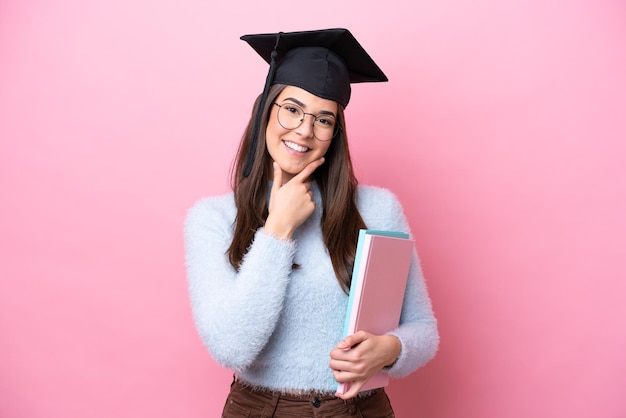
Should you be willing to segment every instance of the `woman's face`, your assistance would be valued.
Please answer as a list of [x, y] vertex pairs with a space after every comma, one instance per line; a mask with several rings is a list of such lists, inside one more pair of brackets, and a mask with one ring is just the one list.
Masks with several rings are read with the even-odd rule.
[[278, 105], [288, 106], [282, 112], [290, 111], [289, 105], [295, 105], [301, 108], [307, 114], [299, 127], [292, 129], [287, 129], [280, 125], [277, 115], [280, 108], [273, 104], [266, 131], [266, 146], [271, 157], [281, 168], [283, 172], [283, 182], [287, 182], [301, 171], [310, 163], [324, 156], [328, 150], [332, 141], [321, 141], [315, 138], [313, 128], [314, 118], [311, 114], [321, 118], [326, 114], [337, 118], [337, 103], [314, 95], [300, 88], [288, 85], [280, 94], [275, 101]]

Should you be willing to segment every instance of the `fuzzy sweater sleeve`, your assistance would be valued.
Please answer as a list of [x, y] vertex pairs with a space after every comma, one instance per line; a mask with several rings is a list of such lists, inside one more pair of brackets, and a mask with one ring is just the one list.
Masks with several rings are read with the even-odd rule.
[[185, 250], [188, 282], [192, 311], [197, 330], [203, 342], [218, 363], [234, 370], [242, 370], [251, 364], [267, 343], [274, 330], [284, 304], [289, 275], [292, 267], [295, 250], [295, 242], [276, 239], [259, 228], [238, 272], [230, 265], [226, 251], [232, 239], [232, 225], [235, 211], [232, 194], [215, 198], [208, 198], [200, 201], [188, 212], [185, 224]]
[[[388, 333], [397, 337], [401, 342], [402, 347], [400, 356], [391, 368], [386, 370], [391, 377], [397, 378], [406, 376], [425, 364], [434, 357], [439, 345], [439, 337], [437, 325], [416, 250], [414, 249], [410, 266], [399, 327]], [[406, 217], [400, 203], [396, 197], [389, 190], [368, 186], [360, 187], [358, 197], [359, 207], [368, 228], [399, 231], [409, 233], [413, 239]]]

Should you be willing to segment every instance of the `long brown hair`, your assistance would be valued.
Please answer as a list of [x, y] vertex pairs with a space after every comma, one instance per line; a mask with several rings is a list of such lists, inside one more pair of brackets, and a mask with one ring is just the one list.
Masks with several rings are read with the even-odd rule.
[[[337, 118], [339, 129], [326, 154], [324, 164], [315, 171], [314, 178], [320, 190], [323, 209], [321, 221], [322, 235], [330, 256], [334, 271], [340, 286], [347, 294], [349, 290], [359, 230], [366, 226], [357, 208], [355, 200], [358, 182], [354, 174], [347, 141], [347, 136], [343, 108], [339, 105]], [[257, 147], [250, 175], [244, 178], [243, 171], [251, 141], [253, 119], [260, 104], [260, 96], [256, 100], [250, 121], [243, 135], [231, 173], [231, 185], [233, 189], [237, 212], [234, 224], [234, 237], [227, 252], [232, 266], [238, 269], [257, 229], [263, 225], [268, 214], [268, 195], [271, 172], [271, 158], [265, 145], [265, 134], [273, 102], [286, 86], [277, 84], [271, 87], [263, 111]]]

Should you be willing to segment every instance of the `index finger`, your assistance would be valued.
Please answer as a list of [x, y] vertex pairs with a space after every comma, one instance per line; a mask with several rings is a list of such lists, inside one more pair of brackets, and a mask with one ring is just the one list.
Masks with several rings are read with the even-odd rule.
[[322, 165], [325, 160], [323, 156], [322, 158], [317, 159], [308, 164], [301, 172], [294, 176], [292, 180], [300, 181], [301, 182], [305, 182], [313, 173], [316, 169]]

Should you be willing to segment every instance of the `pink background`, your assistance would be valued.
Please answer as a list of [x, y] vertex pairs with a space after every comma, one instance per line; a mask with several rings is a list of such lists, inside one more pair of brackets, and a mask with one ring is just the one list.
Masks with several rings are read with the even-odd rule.
[[254, 98], [262, 86], [267, 66], [238, 38], [241, 34], [348, 26], [390, 77], [390, 84], [355, 85], [347, 115], [354, 158], [360, 181], [393, 188], [403, 202], [417, 241], [440, 326], [442, 345], [437, 358], [411, 377], [393, 383], [389, 391], [399, 417], [466, 418], [620, 418], [626, 416], [626, 161], [626, 5], [612, 0], [502, 0], [406, 2], [343, 1], [334, 3], [280, 2], [268, 7], [264, 2], [145, 0], [23, 2], [2, 0], [0, 8], [0, 417], [218, 417], [231, 377], [211, 360], [194, 331], [188, 302], [183, 257], [182, 225], [186, 210], [199, 198], [228, 190], [228, 170]]

